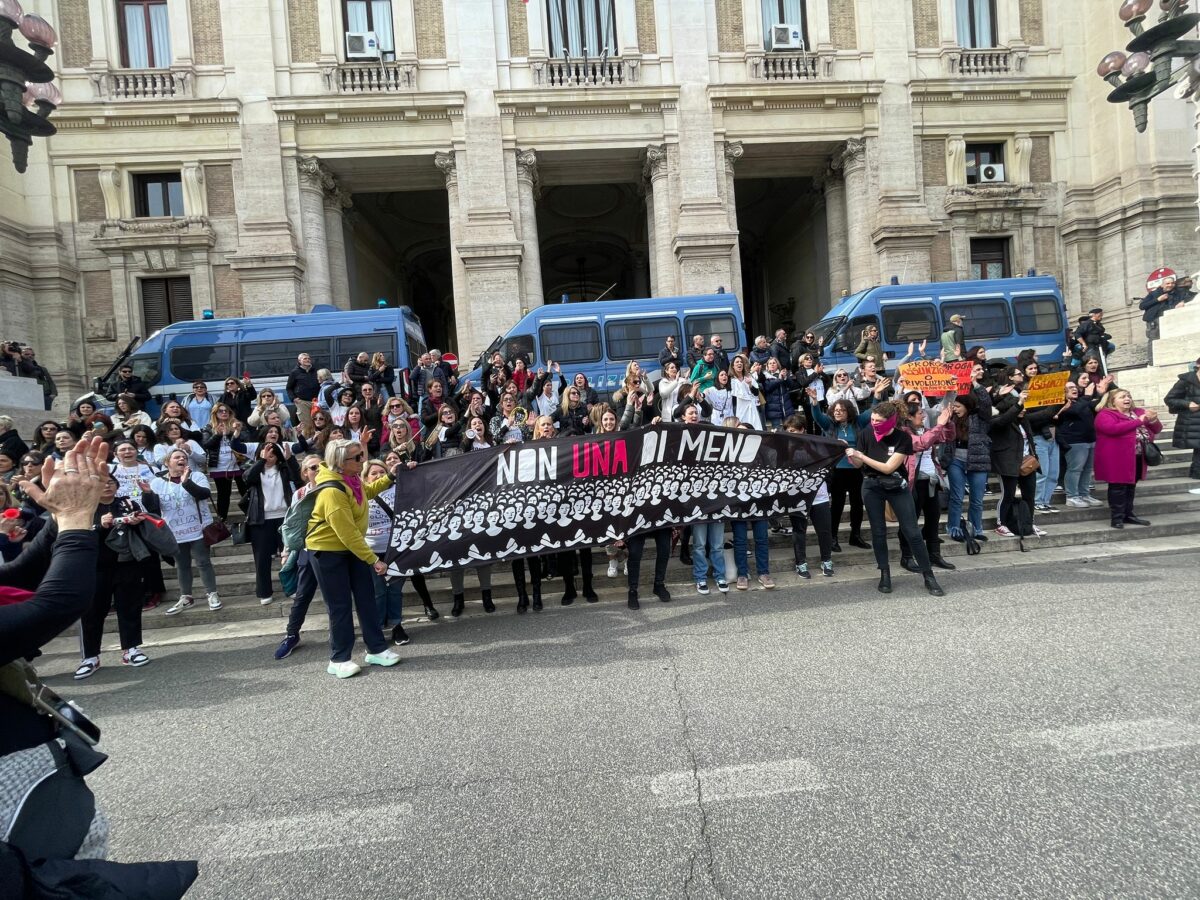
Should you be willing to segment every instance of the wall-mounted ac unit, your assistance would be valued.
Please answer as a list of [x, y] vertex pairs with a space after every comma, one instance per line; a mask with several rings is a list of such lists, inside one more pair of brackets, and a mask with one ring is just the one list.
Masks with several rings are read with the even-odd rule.
[[768, 50], [774, 51], [795, 50], [804, 50], [804, 43], [800, 29], [795, 25], [784, 23], [778, 23], [771, 26]]
[[994, 163], [983, 165], [980, 169], [980, 177], [979, 179], [981, 183], [993, 183], [1005, 181], [1005, 172], [1003, 164]]
[[361, 33], [347, 32], [345, 36], [346, 40], [346, 59], [379, 59], [380, 53], [376, 32], [365, 32]]

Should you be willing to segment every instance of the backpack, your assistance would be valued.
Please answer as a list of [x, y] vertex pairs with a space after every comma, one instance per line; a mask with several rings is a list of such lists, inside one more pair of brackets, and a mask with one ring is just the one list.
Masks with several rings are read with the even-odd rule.
[[307, 536], [310, 530], [310, 522], [315, 506], [317, 493], [327, 488], [335, 487], [345, 492], [345, 487], [341, 482], [329, 481], [317, 485], [310, 490], [299, 500], [289, 507], [280, 527], [280, 534], [285, 548], [291, 551], [304, 550]]

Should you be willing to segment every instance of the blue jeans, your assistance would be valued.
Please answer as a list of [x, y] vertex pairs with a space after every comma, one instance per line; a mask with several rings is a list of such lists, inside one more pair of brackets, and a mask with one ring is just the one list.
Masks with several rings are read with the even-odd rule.
[[948, 502], [947, 527], [952, 532], [957, 529], [962, 513], [964, 487], [969, 484], [970, 494], [968, 520], [977, 535], [983, 532], [982, 520], [983, 500], [987, 479], [987, 471], [967, 472], [966, 461], [955, 458], [951, 460], [947, 473], [950, 488]]
[[1035, 452], [1039, 462], [1039, 470], [1037, 474], [1035, 497], [1035, 504], [1044, 506], [1050, 505], [1054, 489], [1058, 481], [1060, 465], [1060, 455], [1059, 448], [1055, 440], [1039, 436], [1035, 436], [1033, 441]]
[[738, 521], [731, 522], [735, 563], [738, 577], [749, 577], [748, 560], [748, 532], [753, 527], [755, 566], [757, 575], [761, 576], [769, 574], [769, 538], [767, 521], [759, 519], [752, 522]]
[[401, 577], [396, 577], [389, 583], [385, 577], [377, 574], [372, 570], [375, 603], [379, 614], [379, 624], [382, 629], [388, 622], [399, 623], [402, 617], [402, 596], [405, 579]]
[[710, 562], [718, 582], [726, 580], [724, 549], [724, 522], [700, 522], [692, 524], [692, 549], [694, 582], [706, 582]]
[[1065, 492], [1068, 498], [1082, 498], [1090, 496], [1093, 484], [1093, 475], [1094, 443], [1079, 443], [1067, 445], [1066, 462], [1066, 471], [1064, 479]]

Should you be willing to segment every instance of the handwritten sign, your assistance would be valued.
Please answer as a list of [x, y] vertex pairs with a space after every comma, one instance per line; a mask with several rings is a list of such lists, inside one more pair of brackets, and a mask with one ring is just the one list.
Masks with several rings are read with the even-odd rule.
[[945, 363], [938, 361], [923, 361], [902, 364], [899, 368], [899, 373], [906, 390], [919, 390], [926, 396], [942, 397], [949, 392], [965, 393], [970, 389], [972, 363], [967, 361]]
[[1055, 405], [1061, 405], [1064, 401], [1064, 389], [1070, 377], [1070, 371], [1058, 372], [1038, 375], [1031, 379], [1028, 386], [1029, 395], [1025, 404], [1026, 409]]

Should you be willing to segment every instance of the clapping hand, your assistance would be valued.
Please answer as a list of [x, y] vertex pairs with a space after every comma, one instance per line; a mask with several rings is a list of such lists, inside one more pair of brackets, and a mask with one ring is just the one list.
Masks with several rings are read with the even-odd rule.
[[942, 408], [937, 420], [937, 425], [942, 426], [947, 425], [953, 416], [954, 410], [953, 405], [947, 405]]
[[60, 466], [51, 456], [42, 465], [40, 485], [32, 482], [26, 485], [26, 491], [37, 504], [55, 515], [60, 531], [90, 529], [94, 513], [108, 476], [107, 463], [108, 447], [102, 437], [94, 435], [81, 439], [72, 449], [67, 451]]

